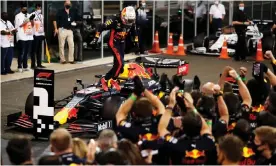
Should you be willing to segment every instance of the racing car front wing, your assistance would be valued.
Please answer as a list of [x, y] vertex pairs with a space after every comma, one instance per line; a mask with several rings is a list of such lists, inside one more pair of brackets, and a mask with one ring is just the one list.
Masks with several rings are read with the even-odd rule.
[[[71, 133], [74, 134], [89, 133], [97, 135], [98, 134], [103, 130], [106, 129], [112, 129], [113, 127], [113, 121], [109, 120], [108, 121], [94, 122], [86, 120], [77, 120], [69, 124], [69, 126], [68, 127], [64, 127]], [[8, 115], [7, 120], [7, 126], [14, 126], [19, 127], [23, 129], [29, 130], [33, 130], [34, 128], [33, 122], [30, 116], [26, 115], [27, 114], [22, 114], [22, 112], [18, 112], [13, 114]], [[55, 128], [58, 128], [60, 126], [53, 124]]]

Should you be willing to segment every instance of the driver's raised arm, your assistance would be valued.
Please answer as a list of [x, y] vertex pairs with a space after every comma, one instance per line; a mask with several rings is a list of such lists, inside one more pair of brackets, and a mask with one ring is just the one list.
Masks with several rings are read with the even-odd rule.
[[97, 40], [100, 36], [102, 32], [102, 31], [106, 30], [110, 30], [112, 28], [116, 25], [117, 25], [117, 20], [114, 18], [112, 18], [107, 20], [103, 23], [98, 24], [97, 28], [96, 29], [96, 33], [95, 38], [97, 38]]

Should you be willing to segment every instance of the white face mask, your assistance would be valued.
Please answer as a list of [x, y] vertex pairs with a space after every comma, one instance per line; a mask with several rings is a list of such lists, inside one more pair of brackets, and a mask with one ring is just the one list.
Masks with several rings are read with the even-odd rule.
[[43, 12], [41, 10], [37, 10], [37, 13], [40, 14]]
[[145, 7], [146, 5], [147, 4], [143, 2], [142, 5], [142, 7]]
[[244, 11], [244, 7], [239, 7], [239, 10]]
[[219, 3], [219, 1], [215, 1], [215, 4], [218, 5]]

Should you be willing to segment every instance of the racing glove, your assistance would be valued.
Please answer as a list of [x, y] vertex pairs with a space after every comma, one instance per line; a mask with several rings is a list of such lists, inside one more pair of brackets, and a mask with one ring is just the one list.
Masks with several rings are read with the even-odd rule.
[[32, 14], [29, 19], [32, 21], [35, 17], [35, 14]]
[[145, 91], [145, 87], [144, 87], [142, 82], [139, 76], [135, 76], [133, 79], [134, 84], [134, 88], [133, 93], [137, 96], [141, 96], [141, 94]]

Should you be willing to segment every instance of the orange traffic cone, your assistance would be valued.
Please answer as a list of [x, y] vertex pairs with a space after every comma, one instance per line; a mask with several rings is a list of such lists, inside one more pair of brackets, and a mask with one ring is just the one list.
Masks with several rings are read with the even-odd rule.
[[264, 61], [262, 49], [262, 44], [261, 40], [259, 40], [257, 45], [256, 60], [258, 62]]
[[174, 54], [176, 55], [185, 56], [186, 55], [184, 45], [182, 34], [181, 33], [178, 45], [178, 51]]
[[167, 48], [166, 52], [165, 50], [164, 53], [169, 55], [173, 55], [173, 41], [172, 37], [173, 35], [174, 34], [170, 33], [169, 40]]
[[156, 31], [154, 39], [153, 46], [151, 50], [148, 52], [155, 53], [161, 53], [160, 46], [159, 47], [159, 42], [158, 31]]
[[223, 59], [229, 59], [230, 57], [228, 55], [227, 46], [227, 42], [225, 38], [223, 44], [220, 55], [220, 57], [218, 58]]

